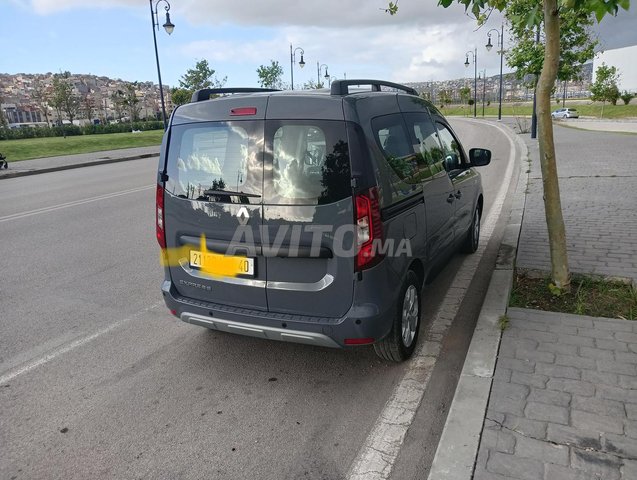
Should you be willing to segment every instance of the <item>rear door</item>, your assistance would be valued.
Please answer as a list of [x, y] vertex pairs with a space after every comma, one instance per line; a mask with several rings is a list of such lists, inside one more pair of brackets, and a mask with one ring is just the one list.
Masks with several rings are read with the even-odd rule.
[[453, 245], [456, 219], [455, 213], [456, 199], [454, 192], [454, 186], [446, 169], [444, 160], [445, 156], [438, 131], [428, 112], [408, 113], [404, 115], [414, 149], [423, 165], [427, 165], [427, 169], [423, 168], [420, 180], [423, 184], [427, 229], [427, 246], [428, 258], [435, 259]]
[[[176, 125], [171, 128], [170, 148], [168, 154], [165, 205], [166, 237], [168, 252], [172, 252], [170, 263], [170, 275], [180, 295], [197, 301], [239, 306], [267, 310], [265, 287], [266, 277], [266, 265], [261, 248], [260, 227], [262, 222], [263, 148], [263, 120], [204, 122]], [[215, 268], [216, 255], [227, 253], [242, 257], [232, 275], [211, 275], [203, 266]]]
[[349, 150], [345, 122], [333, 120], [266, 120], [263, 228], [262, 232], [267, 268], [267, 281], [266, 292], [269, 311], [312, 316], [337, 317], [344, 315], [352, 304], [354, 263], [353, 250], [353, 210]]

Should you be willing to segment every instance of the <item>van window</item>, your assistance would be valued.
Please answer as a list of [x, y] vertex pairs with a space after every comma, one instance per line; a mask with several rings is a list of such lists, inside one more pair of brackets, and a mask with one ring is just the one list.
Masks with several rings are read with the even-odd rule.
[[418, 171], [414, 176], [414, 181], [419, 182], [426, 181], [434, 174], [442, 170], [441, 163], [444, 159], [444, 151], [441, 144], [437, 130], [430, 116], [426, 113], [409, 113], [404, 115], [416, 156], [416, 162]]
[[467, 163], [463, 151], [455, 137], [448, 127], [441, 123], [437, 123], [437, 126], [440, 140], [442, 144], [445, 155], [445, 168], [450, 175], [453, 176], [453, 172], [466, 167]]
[[[167, 190], [177, 196], [194, 200], [215, 201], [229, 203], [259, 203], [262, 183], [262, 156], [258, 154], [256, 146], [261, 138], [254, 122], [212, 122], [193, 125], [180, 125], [172, 128], [167, 171], [168, 175]], [[243, 193], [252, 195], [231, 195], [231, 193]]]
[[282, 204], [312, 205], [332, 203], [351, 196], [351, 180], [349, 150], [344, 122], [332, 121], [272, 121], [266, 121], [266, 142], [271, 153], [272, 170], [266, 179], [267, 190], [265, 203]]
[[[379, 184], [381, 188], [383, 197], [383, 206], [397, 202], [412, 195], [421, 188], [419, 178], [421, 171], [417, 156], [412, 148], [412, 143], [406, 131], [402, 115], [398, 114], [393, 114], [374, 118], [371, 122], [376, 141], [384, 157], [378, 160], [379, 166]], [[389, 197], [386, 192], [390, 192]]]

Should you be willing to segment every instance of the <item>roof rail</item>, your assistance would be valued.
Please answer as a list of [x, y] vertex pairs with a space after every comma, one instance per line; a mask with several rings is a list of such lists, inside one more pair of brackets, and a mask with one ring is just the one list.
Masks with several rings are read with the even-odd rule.
[[372, 91], [381, 91], [381, 86], [392, 88], [403, 91], [409, 94], [418, 96], [418, 94], [416, 90], [410, 87], [403, 85], [380, 80], [358, 79], [349, 79], [345, 80], [334, 80], [331, 85], [331, 95], [349, 95], [349, 86], [370, 85]]
[[265, 92], [269, 92], [280, 91], [277, 89], [262, 88], [252, 87], [238, 87], [236, 88], [211, 88], [201, 89], [194, 92], [191, 99], [191, 102], [196, 102], [208, 100], [213, 95], [240, 93]]

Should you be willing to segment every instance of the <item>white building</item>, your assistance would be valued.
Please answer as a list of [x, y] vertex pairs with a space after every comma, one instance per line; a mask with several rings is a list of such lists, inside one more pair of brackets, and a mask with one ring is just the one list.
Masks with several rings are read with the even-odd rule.
[[603, 63], [609, 66], [616, 66], [620, 74], [618, 85], [619, 90], [623, 92], [625, 90], [637, 93], [637, 61], [637, 45], [609, 50], [597, 54], [594, 60], [593, 82], [595, 79], [595, 73], [598, 67]]

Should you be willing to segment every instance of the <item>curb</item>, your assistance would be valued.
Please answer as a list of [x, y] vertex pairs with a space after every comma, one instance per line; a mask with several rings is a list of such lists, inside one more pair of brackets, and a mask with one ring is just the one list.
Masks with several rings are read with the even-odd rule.
[[[501, 337], [500, 319], [505, 315], [512, 286], [514, 266], [524, 211], [529, 174], [523, 162], [516, 187], [510, 214], [499, 249], [495, 268], [483, 303], [444, 427], [427, 480], [472, 480], [494, 373]], [[528, 160], [528, 147], [515, 133], [515, 144], [521, 149], [521, 160]]]
[[73, 169], [90, 166], [107, 164], [154, 157], [159, 156], [159, 152], [155, 153], [143, 154], [127, 157], [111, 158], [72, 164], [34, 170], [17, 171], [0, 174], [0, 180], [9, 178], [13, 178], [40, 174]]

